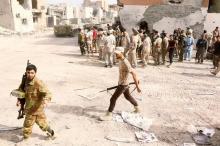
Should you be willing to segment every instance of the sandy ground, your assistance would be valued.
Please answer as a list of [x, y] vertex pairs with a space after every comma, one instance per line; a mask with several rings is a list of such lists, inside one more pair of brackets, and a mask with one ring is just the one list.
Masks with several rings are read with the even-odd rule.
[[[149, 131], [155, 133], [159, 140], [159, 142], [147, 144], [136, 143], [118, 143], [107, 140], [103, 137], [108, 136], [123, 138], [135, 139], [134, 133], [137, 129], [124, 123], [119, 123], [114, 121], [106, 122], [101, 122], [96, 119], [101, 115], [103, 115], [108, 107], [111, 95], [105, 92], [97, 95], [93, 100], [78, 96], [79, 92], [73, 90], [83, 88], [89, 88], [90, 89], [80, 90], [80, 94], [87, 94], [91, 97], [98, 91], [117, 84], [118, 76], [118, 68], [116, 67], [106, 69], [100, 61], [95, 57], [81, 57], [76, 42], [76, 38], [55, 38], [52, 34], [48, 34], [27, 36], [0, 37], [0, 72], [1, 76], [0, 83], [0, 114], [0, 127], [7, 127], [22, 126], [24, 120], [16, 120], [17, 115], [16, 98], [9, 95], [10, 91], [18, 87], [28, 59], [38, 67], [38, 77], [46, 83], [53, 94], [53, 99], [46, 110], [50, 125], [55, 129], [57, 136], [56, 140], [46, 140], [45, 134], [35, 125], [33, 129], [33, 133], [31, 138], [28, 142], [28, 146], [175, 146], [183, 144], [185, 142], [193, 142], [188, 128], [193, 126], [220, 127], [220, 80], [218, 75], [217, 77], [210, 75], [209, 70], [212, 66], [212, 62], [206, 62], [202, 65], [193, 62], [179, 63], [175, 63], [171, 69], [164, 66], [157, 67], [150, 65], [145, 69], [138, 67], [137, 72], [141, 80], [142, 94], [132, 93], [135, 97], [142, 97], [143, 101], [139, 101], [142, 115], [147, 118], [153, 119], [153, 123]], [[0, 132], [0, 146], [6, 146], [15, 145], [22, 133], [21, 129], [16, 131]], [[132, 106], [122, 97], [118, 101], [115, 110], [116, 112], [133, 110]], [[220, 131], [216, 130], [213, 140], [213, 146], [220, 146]]]

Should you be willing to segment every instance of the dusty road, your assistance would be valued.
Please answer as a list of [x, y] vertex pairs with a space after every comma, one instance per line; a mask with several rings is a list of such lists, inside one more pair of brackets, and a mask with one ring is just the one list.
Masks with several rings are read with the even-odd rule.
[[[143, 117], [153, 119], [153, 123], [149, 131], [155, 133], [159, 140], [159, 142], [148, 144], [142, 144], [137, 142], [128, 144], [124, 143], [117, 143], [104, 139], [105, 136], [124, 138], [135, 140], [134, 132], [138, 130], [124, 123], [118, 123], [114, 121], [108, 122], [99, 122], [96, 117], [103, 115], [109, 104], [110, 94], [104, 93], [99, 94], [92, 100], [78, 96], [79, 92], [73, 90], [83, 88], [89, 88], [90, 89], [81, 90], [79, 94], [90, 94], [91, 96], [97, 91], [116, 84], [118, 77], [118, 68], [116, 67], [106, 69], [100, 61], [96, 58], [83, 57], [79, 55], [79, 49], [76, 45], [76, 38], [56, 38], [51, 34], [43, 34], [45, 35], [28, 36], [20, 37], [16, 36], [12, 37], [0, 37], [0, 73], [1, 77], [0, 82], [0, 128], [5, 127], [22, 126], [23, 120], [16, 120], [17, 115], [16, 98], [9, 96], [10, 91], [18, 87], [28, 59], [38, 67], [38, 77], [46, 83], [53, 94], [53, 99], [46, 110], [49, 122], [56, 132], [58, 137], [53, 141], [45, 140], [45, 136], [35, 124], [32, 136], [29, 142], [28, 146], [128, 146], [171, 146], [180, 145], [186, 142], [193, 142], [189, 132], [189, 127], [195, 126], [216, 127], [220, 127], [220, 78], [210, 75], [209, 70], [212, 66], [211, 62], [206, 62], [202, 65], [193, 62], [179, 63], [175, 63], [171, 69], [163, 66], [157, 67], [151, 65], [144, 69], [140, 67], [137, 70], [141, 82], [143, 94], [131, 93], [135, 96], [144, 98], [139, 102]], [[21, 136], [21, 129], [16, 131], [0, 132], [0, 146], [6, 146], [14, 145]], [[115, 110], [116, 112], [133, 110], [131, 105], [122, 97], [118, 101]], [[220, 131], [216, 130], [216, 133], [213, 138], [213, 146], [220, 146]]]

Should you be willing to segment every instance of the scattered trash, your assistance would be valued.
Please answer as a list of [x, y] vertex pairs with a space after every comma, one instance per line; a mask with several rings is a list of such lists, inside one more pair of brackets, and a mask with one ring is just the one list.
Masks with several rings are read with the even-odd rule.
[[148, 143], [157, 142], [158, 140], [155, 135], [154, 133], [149, 133], [142, 131], [138, 132], [135, 132], [135, 134], [137, 138], [138, 141], [144, 143]]
[[124, 122], [122, 118], [119, 114], [113, 114], [113, 121], [119, 122], [122, 123]]
[[196, 144], [194, 143], [184, 143], [183, 146], [196, 146]]
[[131, 125], [146, 131], [148, 131], [148, 130], [152, 124], [152, 119], [147, 119], [142, 116], [139, 114], [134, 113], [122, 112], [121, 115], [124, 121], [125, 122]]
[[211, 138], [201, 133], [199, 133], [192, 136], [192, 137], [196, 144], [205, 145], [210, 145], [211, 143]]
[[108, 136], [106, 136], [105, 139], [116, 142], [130, 143], [134, 143], [136, 141], [129, 139], [131, 138], [119, 138]]
[[209, 128], [202, 127], [198, 128], [199, 133], [201, 133], [211, 138], [215, 133], [215, 129]]

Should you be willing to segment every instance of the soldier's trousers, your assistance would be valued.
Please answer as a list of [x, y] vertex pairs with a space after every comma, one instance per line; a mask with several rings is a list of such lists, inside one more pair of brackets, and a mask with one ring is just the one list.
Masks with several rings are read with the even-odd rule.
[[99, 46], [99, 59], [102, 60], [103, 60], [105, 56], [104, 47], [105, 46]]
[[39, 115], [34, 115], [26, 114], [25, 119], [23, 126], [23, 134], [24, 138], [28, 138], [32, 133], [32, 129], [35, 122], [43, 131], [47, 131], [49, 127], [46, 120], [46, 115], [43, 113]]
[[80, 46], [81, 55], [84, 55], [86, 53], [85, 48], [85, 43], [81, 43], [79, 44]]
[[106, 52], [105, 55], [105, 64], [111, 66], [112, 66], [113, 62], [113, 53], [111, 52]]
[[118, 98], [121, 94], [124, 94], [125, 98], [134, 106], [138, 106], [137, 102], [136, 101], [131, 95], [129, 91], [129, 86], [127, 85], [119, 85], [112, 96], [110, 100], [110, 105], [108, 111], [111, 112], [114, 110], [115, 105]]
[[184, 51], [184, 47], [183, 46], [179, 46], [179, 61], [183, 61]]
[[197, 58], [199, 63], [203, 63], [204, 58], [206, 50], [205, 48], [198, 48], [196, 55], [196, 60]]
[[162, 61], [164, 65], [166, 63], [166, 59], [167, 49], [166, 48], [162, 48]]
[[215, 72], [217, 75], [220, 71], [220, 56], [216, 56], [214, 57], [215, 61], [215, 67], [217, 67], [217, 70], [216, 68]]
[[154, 55], [154, 61], [156, 65], [159, 65], [160, 63], [161, 52], [155, 52]]
[[150, 55], [150, 52], [148, 52], [144, 50], [142, 52], [142, 61], [144, 66], [146, 66], [148, 64]]
[[213, 55], [213, 65], [215, 68], [218, 67], [218, 56]]
[[130, 48], [124, 48], [124, 57], [127, 57], [129, 49]]
[[137, 63], [136, 50], [134, 50], [128, 53], [128, 60], [133, 67], [137, 67]]

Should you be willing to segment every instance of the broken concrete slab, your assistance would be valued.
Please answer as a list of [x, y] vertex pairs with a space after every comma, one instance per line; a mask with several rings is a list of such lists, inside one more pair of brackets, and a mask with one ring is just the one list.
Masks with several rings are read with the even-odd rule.
[[138, 141], [144, 143], [148, 143], [157, 142], [158, 140], [155, 135], [154, 133], [148, 133], [144, 131], [139, 131], [141, 132], [135, 132], [136, 137]]
[[152, 119], [148, 119], [139, 114], [126, 112], [122, 112], [121, 115], [124, 121], [125, 122], [135, 127], [139, 128], [143, 130], [148, 131], [148, 130], [152, 124], [153, 122], [153, 120]]

